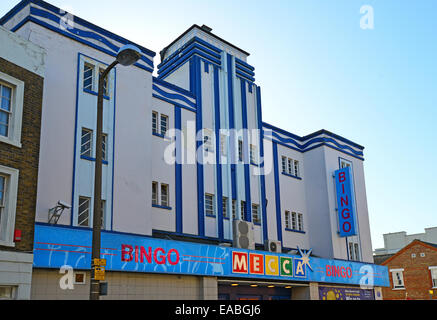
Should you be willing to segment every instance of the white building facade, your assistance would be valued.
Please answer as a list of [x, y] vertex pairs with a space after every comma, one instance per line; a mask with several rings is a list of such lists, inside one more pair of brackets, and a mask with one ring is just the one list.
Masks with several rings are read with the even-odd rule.
[[[325, 130], [301, 137], [263, 122], [261, 88], [255, 84], [255, 68], [248, 64], [248, 53], [213, 34], [208, 27], [194, 25], [162, 51], [157, 77], [153, 77], [155, 52], [136, 44], [142, 52], [142, 58], [132, 67], [117, 66], [107, 77], [104, 96], [103, 187], [102, 193], [103, 219], [102, 257], [108, 259], [107, 276], [110, 298], [231, 299], [236, 297], [229, 284], [236, 281], [242, 289], [249, 281], [276, 286], [279, 291], [260, 291], [254, 296], [322, 299], [321, 283], [359, 290], [359, 282], [352, 272], [368, 265], [382, 275], [375, 283], [376, 287], [386, 285], [385, 268], [373, 264], [363, 164], [363, 147]], [[32, 298], [87, 298], [89, 291], [90, 236], [92, 228], [96, 129], [97, 84], [99, 72], [114, 61], [118, 49], [130, 41], [63, 11], [43, 1], [22, 1], [0, 20], [1, 25], [47, 50], [42, 121], [35, 233], [35, 258], [32, 289]], [[269, 243], [275, 240], [277, 249], [270, 253], [278, 262], [289, 257], [292, 265], [307, 253], [324, 274], [322, 279], [309, 269], [305, 279], [296, 279], [298, 268], [291, 278], [281, 277], [281, 271], [268, 277], [268, 257], [262, 257], [264, 274], [257, 278], [256, 260], [244, 260], [252, 269], [243, 275], [236, 273], [232, 248], [238, 248], [250, 258], [269, 253]], [[357, 235], [340, 238], [334, 172], [345, 167], [351, 168]], [[59, 289], [59, 266], [70, 264], [79, 276], [74, 290]], [[252, 234], [246, 247], [237, 244], [235, 220], [247, 222]], [[71, 204], [71, 209], [64, 210], [56, 225], [49, 224], [49, 211], [59, 200]], [[351, 270], [351, 275], [328, 278], [327, 260]], [[159, 252], [147, 253], [146, 243], [163, 243], [161, 257], [166, 250], [166, 262], [161, 265]], [[222, 253], [198, 257], [195, 248]], [[194, 263], [195, 267], [180, 265], [178, 271], [171, 269], [177, 262]], [[144, 246], [127, 244], [137, 238]], [[142, 264], [148, 258], [156, 262], [149, 262], [150, 267]], [[372, 289], [372, 298], [378, 298]]]

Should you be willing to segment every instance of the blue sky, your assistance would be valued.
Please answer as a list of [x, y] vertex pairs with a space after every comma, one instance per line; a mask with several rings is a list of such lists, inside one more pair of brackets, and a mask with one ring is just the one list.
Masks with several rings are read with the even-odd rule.
[[[159, 51], [194, 23], [209, 25], [216, 34], [252, 54], [247, 61], [256, 68], [257, 83], [262, 87], [264, 121], [299, 135], [305, 135], [323, 128], [345, 137], [366, 147], [364, 163], [373, 248], [383, 247], [382, 233], [402, 231], [413, 233], [425, 232], [423, 228], [437, 226], [437, 171], [434, 166], [437, 159], [437, 134], [435, 128], [437, 117], [437, 2], [433, 0], [409, 1], [387, 0], [283, 0], [264, 1], [258, 0], [232, 0], [152, 1], [128, 0], [123, 1], [51, 0], [49, 2], [156, 52], [155, 64], [159, 63]], [[360, 29], [360, 7], [370, 4], [374, 10], [374, 30]], [[18, 0], [1, 0], [0, 5], [0, 17], [17, 4]]]

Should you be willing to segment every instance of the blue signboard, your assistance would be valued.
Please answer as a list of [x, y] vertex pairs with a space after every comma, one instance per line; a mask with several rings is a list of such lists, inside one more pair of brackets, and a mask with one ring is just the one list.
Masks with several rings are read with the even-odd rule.
[[[106, 271], [123, 271], [149, 273], [162, 273], [225, 277], [242, 277], [254, 279], [269, 279], [294, 281], [321, 282], [358, 285], [363, 284], [378, 286], [389, 286], [387, 267], [372, 264], [368, 264], [339, 260], [330, 260], [310, 257], [311, 251], [300, 251], [300, 255], [279, 254], [262, 251], [249, 250], [179, 241], [174, 241], [114, 232], [102, 231], [101, 242], [101, 258], [106, 259]], [[34, 260], [34, 266], [38, 268], [60, 268], [65, 265], [70, 266], [75, 269], [90, 269], [91, 263], [91, 243], [92, 231], [88, 229], [55, 226], [37, 223], [35, 227]]]
[[337, 201], [338, 212], [339, 230], [340, 237], [347, 237], [352, 236], [357, 234], [355, 219], [355, 206], [354, 199], [353, 184], [351, 176], [351, 170], [349, 166], [344, 168], [336, 171], [335, 174]]

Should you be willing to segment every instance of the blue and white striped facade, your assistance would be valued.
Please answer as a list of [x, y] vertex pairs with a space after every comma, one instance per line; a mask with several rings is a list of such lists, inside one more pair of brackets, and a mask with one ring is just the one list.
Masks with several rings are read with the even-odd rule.
[[[107, 158], [103, 170], [103, 198], [105, 202], [105, 229], [109, 232], [196, 239], [213, 243], [232, 242], [232, 200], [236, 201], [236, 218], [253, 222], [252, 203], [259, 206], [260, 221], [255, 224], [255, 239], [258, 249], [264, 248], [266, 240], [280, 240], [285, 252], [298, 248], [313, 249], [313, 254], [322, 258], [350, 260], [348, 240], [359, 245], [359, 260], [373, 264], [363, 166], [363, 147], [325, 130], [301, 137], [263, 122], [261, 88], [255, 84], [255, 68], [248, 63], [248, 54], [198, 26], [194, 26], [164, 51], [162, 62], [157, 66], [158, 76], [153, 77], [155, 53], [141, 46], [142, 59], [132, 67], [117, 66], [108, 78], [108, 93], [104, 100], [104, 132], [107, 136]], [[72, 211], [65, 211], [58, 223], [73, 229], [78, 227], [79, 196], [93, 199], [94, 158], [81, 156], [81, 128], [95, 129], [97, 96], [94, 90], [83, 90], [83, 72], [85, 63], [104, 67], [112, 62], [118, 49], [129, 41], [81, 19], [72, 17], [44, 1], [21, 1], [13, 10], [0, 20], [1, 25], [47, 49], [37, 207], [36, 223], [47, 223], [48, 210], [59, 200], [72, 203]], [[333, 173], [346, 160], [353, 168], [359, 235], [350, 239], [339, 238], [338, 232]], [[236, 136], [227, 137], [224, 150], [220, 138], [214, 140], [212, 155], [217, 164], [199, 161], [189, 164], [167, 164], [164, 160], [165, 151], [171, 143], [176, 143], [176, 158], [188, 160], [196, 156], [195, 150], [204, 143], [195, 139], [195, 133], [205, 128], [218, 137], [223, 129], [236, 129]], [[175, 139], [166, 135], [152, 134], [152, 112], [167, 116], [168, 129], [181, 129], [182, 135]], [[167, 206], [152, 205], [152, 180], [169, 186], [169, 202]], [[303, 217], [303, 229], [286, 228], [285, 211], [300, 213]], [[281, 160], [283, 156], [299, 162], [299, 176], [282, 173]], [[205, 214], [205, 194], [214, 195], [214, 217]], [[243, 161], [230, 165], [232, 157], [238, 157], [238, 140], [243, 142]], [[228, 218], [223, 216], [222, 198], [227, 197]], [[255, 162], [249, 161], [249, 144], [256, 150]], [[242, 129], [258, 129], [258, 135], [249, 137]], [[246, 202], [246, 211], [241, 210], [241, 201]], [[197, 161], [205, 155], [197, 153]], [[254, 174], [265, 170], [265, 175]]]

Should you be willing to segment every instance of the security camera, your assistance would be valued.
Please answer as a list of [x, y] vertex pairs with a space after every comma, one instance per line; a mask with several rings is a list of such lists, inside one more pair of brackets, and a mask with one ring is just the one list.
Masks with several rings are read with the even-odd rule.
[[66, 203], [62, 201], [58, 201], [58, 206], [62, 207], [64, 209], [71, 209], [71, 205]]

